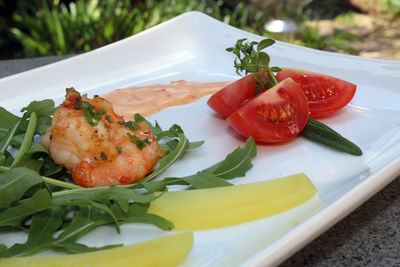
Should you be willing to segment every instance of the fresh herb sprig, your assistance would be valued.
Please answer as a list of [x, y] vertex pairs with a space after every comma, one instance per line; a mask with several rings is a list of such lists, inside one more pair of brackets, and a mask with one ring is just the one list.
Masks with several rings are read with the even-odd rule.
[[270, 88], [278, 83], [278, 81], [274, 73], [282, 70], [278, 67], [270, 67], [270, 57], [267, 53], [262, 50], [274, 44], [276, 40], [270, 39], [265, 39], [260, 42], [253, 41], [249, 43], [246, 38], [237, 41], [234, 47], [230, 47], [225, 50], [231, 52], [236, 56], [234, 63], [234, 66], [238, 75], [246, 75], [250, 73], [256, 73], [255, 78], [257, 83], [256, 88], [256, 94], [260, 93], [260, 87], [266, 89]]
[[[259, 42], [254, 41], [250, 42], [246, 42], [246, 38], [237, 41], [234, 47], [230, 47], [226, 49], [228, 52], [232, 52], [236, 57], [234, 62], [234, 66], [238, 75], [245, 74], [255, 73], [255, 81], [257, 82], [255, 94], [260, 93], [260, 88], [268, 89], [279, 83], [274, 73], [282, 70], [278, 67], [269, 67], [270, 61], [270, 56], [262, 50], [274, 44], [276, 42], [272, 39], [264, 39]], [[310, 140], [330, 147], [334, 149], [354, 155], [360, 156], [362, 153], [361, 149], [356, 145], [323, 123], [311, 118], [309, 118], [305, 127], [299, 135], [300, 135]]]

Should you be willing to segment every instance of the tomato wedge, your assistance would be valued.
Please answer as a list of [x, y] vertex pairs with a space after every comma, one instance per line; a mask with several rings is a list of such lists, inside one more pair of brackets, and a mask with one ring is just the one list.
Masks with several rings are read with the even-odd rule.
[[309, 117], [309, 111], [306, 97], [299, 85], [290, 78], [288, 78], [278, 84], [265, 92], [254, 98], [228, 117], [227, 120], [233, 129], [243, 136], [248, 137], [252, 136], [256, 141], [272, 143], [285, 141], [293, 137], [298, 135], [305, 126]]
[[339, 110], [349, 103], [355, 94], [356, 89], [356, 85], [351, 83], [331, 76], [302, 70], [290, 69], [283, 69], [276, 74], [278, 81], [282, 81], [289, 77], [299, 84], [306, 96], [309, 105], [310, 117], [317, 118], [323, 117], [331, 114]]
[[[207, 103], [211, 108], [223, 117], [227, 117], [228, 116], [237, 110], [251, 99], [255, 97], [255, 93], [256, 85], [255, 77], [256, 73], [252, 73], [228, 85], [212, 95]], [[265, 81], [268, 77], [268, 74], [265, 72], [264, 77]], [[261, 88], [260, 92], [264, 92], [266, 89]]]

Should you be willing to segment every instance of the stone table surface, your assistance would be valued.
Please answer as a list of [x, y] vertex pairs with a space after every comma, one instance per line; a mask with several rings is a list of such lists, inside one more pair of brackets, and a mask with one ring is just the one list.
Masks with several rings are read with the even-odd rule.
[[[397, 177], [381, 191], [372, 197], [365, 203], [302, 249], [293, 255], [281, 264], [282, 267], [299, 266], [400, 266], [400, 177]], [[0, 78], [58, 61], [72, 56], [52, 56], [38, 58], [10, 60], [0, 60]]]

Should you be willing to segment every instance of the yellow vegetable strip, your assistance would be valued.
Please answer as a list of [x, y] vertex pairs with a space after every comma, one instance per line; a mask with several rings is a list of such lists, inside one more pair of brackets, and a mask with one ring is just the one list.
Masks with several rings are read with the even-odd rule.
[[127, 266], [154, 267], [152, 266], [163, 267], [176, 266], [182, 262], [191, 249], [193, 244], [193, 232], [183, 232], [154, 239], [131, 245], [93, 252], [69, 255], [41, 257], [0, 258], [0, 266], [5, 267], [23, 266], [26, 267], [51, 267], [55, 266], [60, 267], [104, 267], [115, 266], [122, 267]]
[[303, 203], [313, 197], [317, 192], [316, 188], [305, 174], [301, 173], [277, 179], [265, 181], [225, 187], [184, 191], [177, 191], [167, 192], [157, 199], [151, 202], [150, 207], [148, 212], [161, 216], [173, 222], [175, 226], [174, 230], [197, 230], [224, 227], [251, 221], [269, 216], [285, 211]]

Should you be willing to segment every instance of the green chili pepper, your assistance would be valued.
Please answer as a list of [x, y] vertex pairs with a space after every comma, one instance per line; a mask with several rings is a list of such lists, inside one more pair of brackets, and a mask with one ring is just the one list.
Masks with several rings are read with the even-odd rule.
[[362, 155], [362, 150], [356, 145], [332, 129], [326, 125], [314, 119], [310, 118], [309, 119], [305, 127], [300, 134], [302, 136], [306, 138], [319, 143], [324, 144], [338, 150], [354, 155], [358, 156]]

